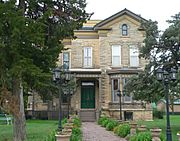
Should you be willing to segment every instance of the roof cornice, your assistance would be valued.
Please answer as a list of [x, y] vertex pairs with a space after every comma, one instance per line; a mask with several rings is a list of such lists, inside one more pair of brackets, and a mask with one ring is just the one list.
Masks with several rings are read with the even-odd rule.
[[94, 28], [95, 30], [99, 30], [99, 28], [108, 23], [109, 22], [110, 22], [118, 17], [119, 17], [123, 15], [127, 15], [131, 17], [137, 21], [145, 21], [146, 23], [147, 20], [143, 18], [139, 15], [136, 14], [125, 8], [125, 9], [109, 17], [104, 20], [103, 20], [95, 25]]

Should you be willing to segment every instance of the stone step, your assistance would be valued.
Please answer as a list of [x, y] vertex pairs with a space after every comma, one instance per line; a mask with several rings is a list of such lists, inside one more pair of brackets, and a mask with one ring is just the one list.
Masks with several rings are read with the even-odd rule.
[[96, 114], [94, 110], [81, 110], [79, 114], [80, 114], [80, 117], [81, 121], [86, 122], [92, 122], [96, 121]]

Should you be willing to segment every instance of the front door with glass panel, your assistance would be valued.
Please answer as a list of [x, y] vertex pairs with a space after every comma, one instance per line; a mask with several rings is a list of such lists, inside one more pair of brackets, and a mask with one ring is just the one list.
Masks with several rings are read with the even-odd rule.
[[84, 109], [94, 109], [95, 107], [95, 89], [94, 82], [82, 82], [81, 89], [81, 108]]

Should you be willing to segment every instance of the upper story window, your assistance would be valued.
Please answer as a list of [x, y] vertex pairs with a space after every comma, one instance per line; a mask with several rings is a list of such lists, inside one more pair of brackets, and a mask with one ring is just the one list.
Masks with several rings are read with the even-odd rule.
[[69, 69], [70, 63], [70, 59], [69, 61], [70, 56], [69, 58], [69, 52], [63, 52], [63, 69]]
[[139, 52], [137, 47], [130, 47], [130, 66], [133, 67], [138, 67], [139, 65]]
[[84, 47], [84, 67], [92, 67], [92, 47]]
[[128, 34], [128, 28], [127, 24], [123, 24], [122, 27], [122, 36], [127, 36]]
[[121, 65], [121, 46], [119, 45], [113, 45], [112, 48], [112, 66], [113, 66], [117, 67]]

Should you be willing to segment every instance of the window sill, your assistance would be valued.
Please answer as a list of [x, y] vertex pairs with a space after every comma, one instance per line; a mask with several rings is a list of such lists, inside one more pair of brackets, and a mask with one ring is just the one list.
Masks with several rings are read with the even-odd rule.
[[125, 36], [121, 35], [120, 38], [130, 38], [130, 36], [128, 34], [127, 36], [123, 35]]

